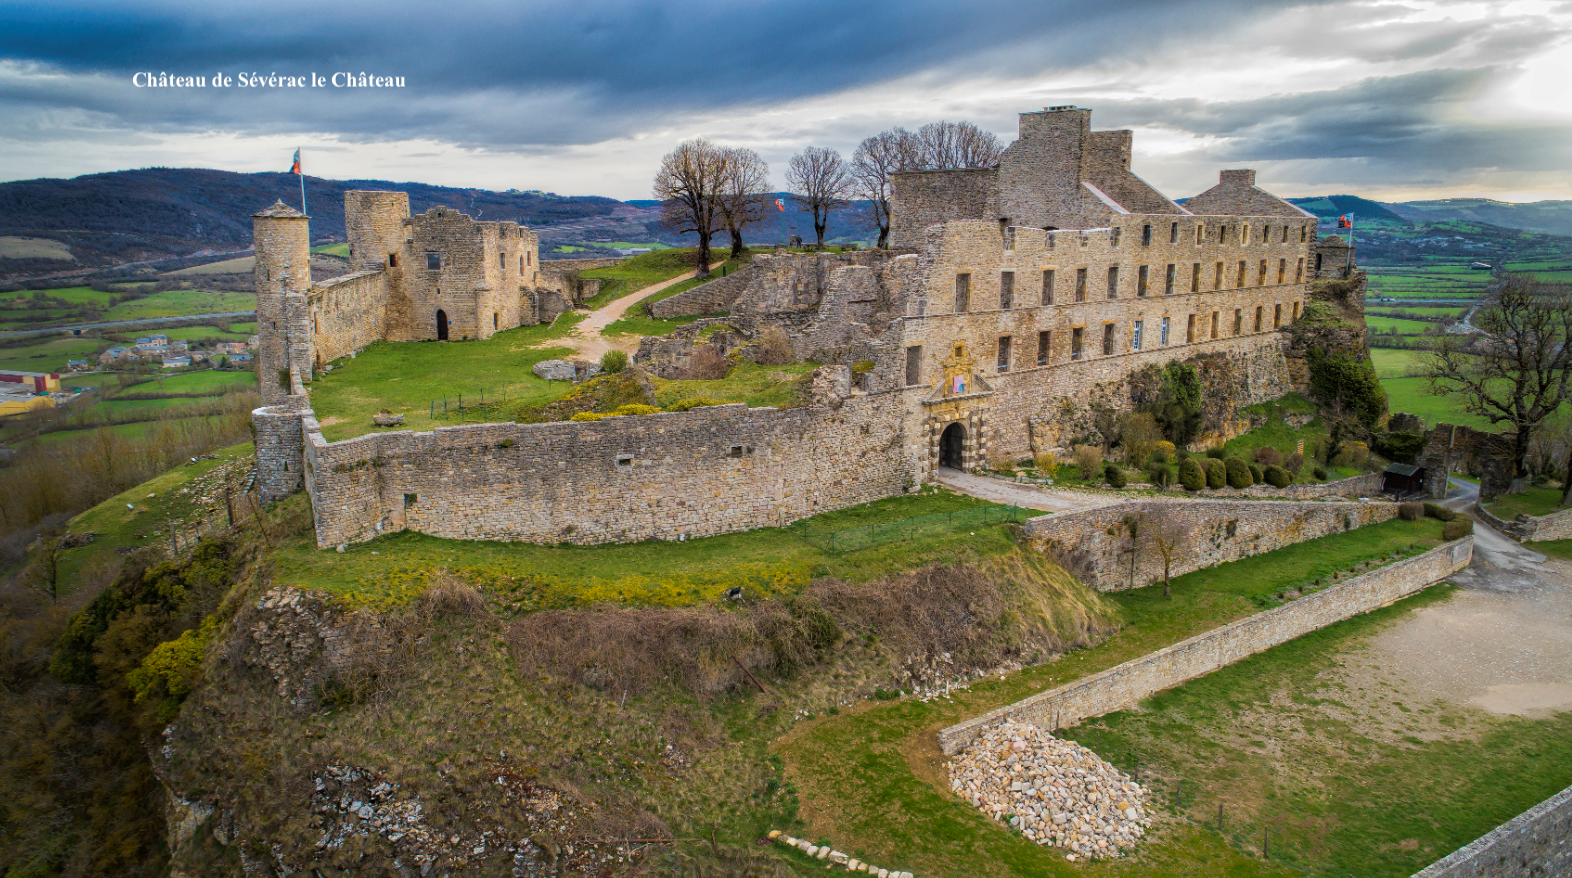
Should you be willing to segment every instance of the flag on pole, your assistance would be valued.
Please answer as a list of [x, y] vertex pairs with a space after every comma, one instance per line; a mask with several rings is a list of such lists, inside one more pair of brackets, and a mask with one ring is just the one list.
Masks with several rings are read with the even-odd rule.
[[298, 149], [294, 152], [292, 167], [289, 173], [296, 173], [297, 175], [302, 173], [301, 166], [300, 150]]
[[781, 199], [777, 198], [775, 201], [775, 205], [780, 212], [785, 212], [785, 205]]
[[1339, 219], [1338, 224], [1338, 228], [1342, 229], [1347, 228], [1352, 228], [1352, 224], [1348, 214], [1344, 214]]

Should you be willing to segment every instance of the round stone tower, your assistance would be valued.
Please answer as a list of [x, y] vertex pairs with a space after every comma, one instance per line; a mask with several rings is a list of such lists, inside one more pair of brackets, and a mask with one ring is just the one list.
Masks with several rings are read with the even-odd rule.
[[261, 391], [265, 403], [276, 403], [289, 395], [289, 327], [285, 311], [285, 299], [290, 293], [305, 295], [311, 287], [309, 235], [309, 219], [304, 215], [280, 201], [253, 215], [255, 259], [254, 282], [257, 298], [257, 314], [259, 345], [257, 357]]

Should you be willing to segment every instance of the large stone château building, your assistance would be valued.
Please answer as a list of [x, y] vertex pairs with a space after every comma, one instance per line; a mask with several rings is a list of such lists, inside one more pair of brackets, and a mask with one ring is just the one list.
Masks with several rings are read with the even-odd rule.
[[[406, 528], [452, 537], [589, 542], [674, 538], [769, 525], [911, 489], [941, 465], [961, 468], [1065, 446], [1095, 430], [1097, 412], [1130, 410], [1143, 392], [1137, 377], [1175, 360], [1203, 363], [1209, 394], [1227, 408], [1273, 399], [1303, 383], [1283, 331], [1304, 313], [1317, 256], [1316, 217], [1256, 187], [1252, 170], [1223, 171], [1218, 185], [1179, 205], [1130, 171], [1130, 131], [1092, 132], [1089, 110], [1063, 107], [1021, 115], [1020, 135], [994, 168], [900, 174], [895, 176], [890, 251], [761, 255], [747, 269], [660, 302], [656, 316], [729, 312], [646, 341], [635, 359], [652, 371], [679, 370], [696, 346], [747, 347], [773, 327], [786, 334], [799, 357], [828, 364], [815, 375], [810, 404], [780, 411], [733, 405], [578, 423], [464, 425], [423, 433], [391, 430], [329, 444], [316, 425], [306, 388], [311, 367], [377, 339], [436, 338], [445, 312], [450, 339], [476, 337], [540, 318], [529, 292], [534, 237], [508, 223], [479, 224], [446, 210], [407, 219], [395, 193], [346, 193], [353, 261], [367, 272], [301, 289], [292, 268], [303, 264], [304, 219], [273, 208], [257, 216], [258, 294], [284, 305], [258, 304], [265, 347], [281, 379], [256, 417], [262, 490], [272, 497], [303, 486], [312, 493], [319, 545], [330, 546]], [[280, 260], [277, 241], [288, 239], [292, 255]]]

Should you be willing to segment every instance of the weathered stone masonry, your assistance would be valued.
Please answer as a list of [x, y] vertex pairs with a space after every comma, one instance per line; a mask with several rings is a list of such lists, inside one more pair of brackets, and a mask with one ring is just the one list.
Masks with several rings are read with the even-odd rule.
[[1417, 874], [1413, 878], [1516, 878], [1564, 876], [1572, 874], [1572, 788], [1567, 788]]

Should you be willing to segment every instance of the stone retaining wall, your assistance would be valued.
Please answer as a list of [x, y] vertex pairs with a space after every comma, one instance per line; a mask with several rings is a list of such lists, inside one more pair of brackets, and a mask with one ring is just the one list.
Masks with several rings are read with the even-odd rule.
[[1469, 536], [1205, 633], [1077, 681], [1034, 696], [940, 731], [939, 742], [943, 752], [951, 755], [969, 744], [987, 727], [1007, 721], [1024, 722], [1052, 729], [1134, 706], [1140, 700], [1320, 628], [1391, 603], [1419, 591], [1469, 565], [1474, 539]]
[[746, 289], [755, 274], [752, 266], [746, 266], [724, 277], [719, 277], [657, 302], [650, 306], [651, 315], [658, 319], [668, 319], [680, 316], [709, 314], [729, 311]]
[[[1283, 501], [1176, 499], [1135, 501], [1029, 519], [1024, 532], [1037, 549], [1050, 553], [1077, 572], [1089, 586], [1101, 591], [1115, 591], [1145, 586], [1162, 580], [1163, 560], [1147, 533], [1141, 534], [1141, 524], [1158, 516], [1178, 517], [1188, 535], [1187, 543], [1180, 546], [1169, 570], [1172, 576], [1277, 549], [1288, 545], [1388, 520], [1397, 515], [1397, 504], [1375, 501]], [[1133, 540], [1127, 524], [1134, 517], [1138, 532]]]
[[1572, 874], [1572, 787], [1569, 787], [1473, 842], [1416, 874], [1413, 878], [1519, 878], [1526, 876], [1560, 876]]
[[1277, 488], [1263, 484], [1244, 489], [1225, 488], [1221, 489], [1203, 489], [1194, 496], [1209, 497], [1242, 497], [1271, 499], [1276, 498], [1298, 500], [1327, 497], [1374, 497], [1380, 495], [1384, 476], [1380, 473], [1369, 473], [1343, 479], [1316, 484], [1292, 484], [1284, 488]]
[[1572, 539], [1572, 508], [1547, 515], [1531, 518], [1527, 523], [1526, 541], [1543, 541]]

